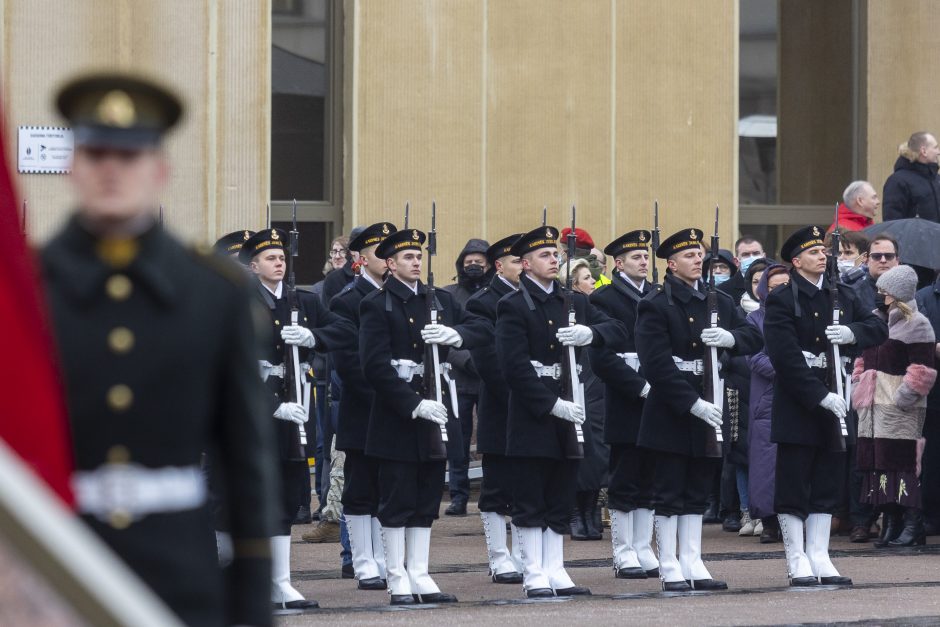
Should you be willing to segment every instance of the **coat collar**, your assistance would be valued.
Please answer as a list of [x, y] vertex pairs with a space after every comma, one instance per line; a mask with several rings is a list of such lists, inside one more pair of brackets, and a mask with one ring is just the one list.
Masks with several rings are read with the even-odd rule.
[[627, 282], [619, 272], [615, 272], [613, 277], [612, 284], [615, 289], [638, 303], [650, 290], [650, 286], [649, 281], [644, 281], [642, 292], [636, 289], [634, 286]]
[[699, 289], [693, 288], [669, 273], [665, 278], [664, 283], [669, 287], [672, 297], [685, 304], [689, 302], [693, 299], [704, 300], [705, 294], [701, 291], [702, 281], [697, 282]]
[[514, 290], [502, 280], [499, 275], [494, 275], [488, 287], [501, 298]]
[[521, 276], [520, 284], [526, 289], [533, 299], [543, 303], [552, 298], [563, 299], [562, 289], [560, 285], [557, 281], [553, 284], [553, 290], [551, 294], [545, 292], [542, 287], [529, 278], [524, 272]]
[[[389, 276], [385, 282], [385, 290], [406, 302], [416, 295], [405, 283], [393, 276]], [[424, 284], [418, 280], [417, 288], [417, 296], [426, 294], [427, 290]]]
[[818, 292], [827, 290], [829, 286], [828, 277], [824, 274], [821, 288], [818, 288], [807, 280], [795, 270], [791, 270], [791, 279], [799, 291], [811, 298], [815, 296]]
[[63, 278], [62, 288], [74, 298], [87, 303], [95, 299], [101, 293], [108, 278], [116, 274], [124, 274], [136, 285], [142, 286], [161, 306], [171, 307], [177, 298], [178, 290], [175, 281], [182, 279], [176, 271], [177, 256], [185, 253], [159, 225], [155, 224], [138, 238], [139, 249], [135, 258], [125, 268], [115, 269], [105, 263], [98, 255], [95, 249], [98, 239], [80, 224], [76, 216], [72, 216], [61, 234], [50, 244], [46, 259], [52, 270]]

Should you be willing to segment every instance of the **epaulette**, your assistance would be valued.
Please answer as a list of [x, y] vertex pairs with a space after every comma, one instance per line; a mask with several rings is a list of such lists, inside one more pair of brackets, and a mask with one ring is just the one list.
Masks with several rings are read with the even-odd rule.
[[355, 283], [349, 283], [336, 295], [344, 294], [350, 291], [355, 287]]
[[643, 296], [643, 300], [651, 300], [663, 292], [663, 286], [660, 284], [654, 284], [648, 293]]
[[203, 243], [199, 243], [186, 248], [193, 259], [212, 270], [223, 278], [240, 287], [247, 285], [247, 276], [242, 267], [235, 262], [221, 255], [210, 245]]

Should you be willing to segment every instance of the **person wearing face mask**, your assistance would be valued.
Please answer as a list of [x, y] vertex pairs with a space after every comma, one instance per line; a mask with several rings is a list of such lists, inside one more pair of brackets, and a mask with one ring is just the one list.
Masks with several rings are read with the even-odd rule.
[[[456, 381], [459, 417], [454, 417], [455, 424], [447, 426], [453, 435], [447, 444], [448, 450], [449, 488], [451, 502], [444, 514], [450, 516], [466, 516], [470, 491], [469, 478], [470, 444], [473, 431], [473, 409], [478, 405], [480, 378], [467, 349], [449, 351], [447, 361], [451, 364]], [[489, 244], [485, 239], [470, 238], [456, 259], [456, 283], [442, 288], [451, 294], [461, 306], [465, 306], [470, 297], [489, 284], [493, 274], [486, 256]]]
[[[839, 229], [840, 237], [840, 255], [837, 262], [840, 273], [840, 277], [843, 282], [855, 282], [865, 273], [867, 266], [869, 247], [870, 242], [868, 237], [860, 231], [854, 231], [843, 229], [840, 225]], [[832, 240], [827, 235], [827, 242]]]
[[922, 436], [928, 394], [936, 381], [935, 358], [936, 338], [929, 320], [918, 311], [915, 295], [918, 274], [909, 266], [899, 266], [883, 274], [877, 281], [878, 297], [877, 315], [888, 324], [888, 341], [866, 349], [854, 363], [852, 401], [859, 415], [857, 455], [859, 469], [865, 472], [860, 498], [885, 512], [882, 537], [874, 543], [877, 548], [911, 546], [926, 543], [921, 503], [920, 458], [917, 445]]
[[742, 235], [735, 243], [733, 256], [729, 255], [734, 266], [738, 269], [738, 273], [733, 273], [729, 279], [718, 285], [718, 290], [729, 294], [736, 303], [740, 302], [741, 297], [746, 293], [745, 274], [750, 264], [755, 260], [765, 257], [762, 244], [751, 235]]

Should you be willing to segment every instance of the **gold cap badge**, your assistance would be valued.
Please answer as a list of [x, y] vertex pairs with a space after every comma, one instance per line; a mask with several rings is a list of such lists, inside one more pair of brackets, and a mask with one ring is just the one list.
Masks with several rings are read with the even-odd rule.
[[388, 235], [389, 233], [390, 232], [387, 224], [383, 224], [382, 229], [383, 236], [384, 235]]
[[412, 239], [418, 241], [420, 238], [417, 230], [413, 230]]
[[546, 228], [546, 236], [547, 238], [551, 238], [552, 237], [552, 233], [550, 228]]
[[644, 233], [641, 232], [639, 235], [639, 238], [638, 238], [640, 242], [644, 242], [646, 241], [646, 237]]
[[272, 240], [279, 240], [279, 236], [276, 230], [272, 230], [271, 237]]
[[697, 235], [694, 229], [691, 229], [690, 232], [689, 237], [691, 240], [695, 240], [697, 239]]
[[245, 232], [244, 230], [244, 238], [243, 236], [244, 241], [247, 241], [250, 237], [250, 233], [247, 229]]
[[96, 115], [99, 122], [105, 125], [123, 128], [129, 128], [136, 122], [136, 113], [134, 103], [128, 94], [122, 90], [112, 90], [105, 95], [99, 103], [96, 110]]
[[812, 230], [813, 235], [817, 237], [820, 235], [820, 231], [819, 231], [818, 227], [814, 226]]

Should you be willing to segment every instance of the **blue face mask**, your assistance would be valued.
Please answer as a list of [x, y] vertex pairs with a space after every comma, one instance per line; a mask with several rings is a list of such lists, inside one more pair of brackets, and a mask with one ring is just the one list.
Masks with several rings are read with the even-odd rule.
[[746, 273], [750, 265], [756, 260], [761, 257], [751, 256], [753, 257], [748, 257], [740, 260], [740, 266], [739, 270], [742, 274]]
[[719, 285], [727, 281], [730, 277], [730, 275], [715, 275], [714, 277], [716, 286], [717, 285]]

